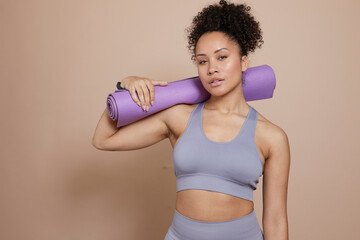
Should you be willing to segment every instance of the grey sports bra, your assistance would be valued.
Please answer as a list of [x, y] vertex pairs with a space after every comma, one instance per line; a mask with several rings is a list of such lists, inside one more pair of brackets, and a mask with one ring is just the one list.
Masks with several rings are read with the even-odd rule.
[[184, 132], [174, 147], [173, 152], [173, 160], [175, 175], [177, 179], [177, 192], [186, 189], [200, 189], [224, 193], [252, 201], [253, 199], [253, 190], [255, 190], [263, 169], [262, 162], [255, 143], [255, 130], [258, 113], [252, 106], [238, 134], [233, 140], [226, 142], [215, 142], [206, 137], [202, 125], [204, 102], [200, 102], [194, 109], [191, 114]]

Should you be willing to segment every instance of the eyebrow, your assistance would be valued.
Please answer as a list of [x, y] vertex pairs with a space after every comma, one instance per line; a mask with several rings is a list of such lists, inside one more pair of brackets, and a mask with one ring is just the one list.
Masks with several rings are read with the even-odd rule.
[[[226, 48], [221, 48], [214, 51], [214, 53], [216, 53], [222, 50], [229, 50]], [[195, 56], [206, 56], [206, 54], [200, 53], [202, 54], [198, 54]]]

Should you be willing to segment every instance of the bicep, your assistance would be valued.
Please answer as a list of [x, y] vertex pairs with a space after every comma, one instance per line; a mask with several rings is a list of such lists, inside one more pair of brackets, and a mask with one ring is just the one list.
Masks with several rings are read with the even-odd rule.
[[287, 197], [288, 181], [290, 166], [290, 150], [288, 138], [285, 132], [281, 129], [276, 131], [271, 137], [270, 152], [269, 156], [265, 163], [263, 179], [263, 204], [264, 210], [263, 217], [264, 221], [275, 221], [278, 219], [282, 219], [286, 217]]
[[168, 137], [168, 128], [164, 118], [165, 112], [163, 111], [159, 112], [122, 127], [113, 135], [104, 141], [101, 146], [101, 150], [115, 151], [119, 151], [134, 150], [144, 148], [152, 145]]

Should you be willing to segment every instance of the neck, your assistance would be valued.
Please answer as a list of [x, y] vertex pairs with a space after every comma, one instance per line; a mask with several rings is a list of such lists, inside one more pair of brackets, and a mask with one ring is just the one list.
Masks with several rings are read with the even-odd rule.
[[221, 96], [217, 96], [211, 95], [209, 99], [206, 102], [204, 108], [211, 110], [214, 110], [226, 115], [230, 115], [234, 113], [244, 115], [246, 116], [248, 111], [250, 107], [245, 100], [243, 92], [243, 88], [241, 82], [239, 85], [225, 95]]

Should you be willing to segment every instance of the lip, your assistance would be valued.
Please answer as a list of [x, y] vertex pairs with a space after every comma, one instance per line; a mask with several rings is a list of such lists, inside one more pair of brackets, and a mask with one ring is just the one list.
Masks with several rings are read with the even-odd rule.
[[224, 79], [218, 78], [213, 78], [209, 81], [209, 85], [210, 84], [214, 81], [216, 80], [221, 81], [225, 80]]

